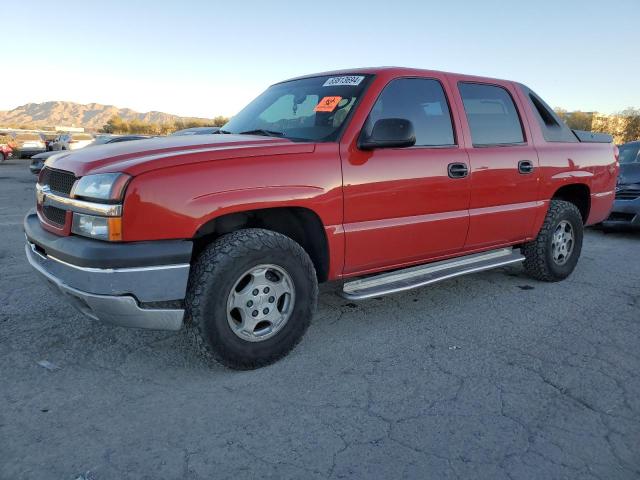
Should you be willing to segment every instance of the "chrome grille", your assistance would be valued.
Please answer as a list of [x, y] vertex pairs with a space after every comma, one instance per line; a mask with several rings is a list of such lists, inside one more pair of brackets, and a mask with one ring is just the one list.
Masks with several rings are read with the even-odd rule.
[[65, 195], [69, 195], [76, 180], [75, 174], [65, 171], [52, 169], [47, 167], [45, 167], [42, 172], [40, 179], [40, 183], [43, 185], [48, 185], [51, 190]]
[[634, 200], [640, 197], [640, 190], [636, 189], [621, 189], [616, 192], [615, 199], [626, 200]]
[[635, 214], [631, 213], [616, 212], [612, 212], [608, 218], [607, 220], [610, 221], [619, 221], [630, 222], [634, 220]]
[[66, 210], [61, 209], [56, 207], [46, 205], [42, 207], [42, 212], [46, 219], [52, 223], [61, 226], [65, 225], [66, 215]]

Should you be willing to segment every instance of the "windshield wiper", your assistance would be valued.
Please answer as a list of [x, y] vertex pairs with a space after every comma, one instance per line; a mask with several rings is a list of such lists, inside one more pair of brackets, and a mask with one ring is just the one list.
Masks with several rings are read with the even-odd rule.
[[255, 130], [242, 131], [244, 132], [239, 132], [240, 135], [258, 135], [276, 137], [282, 137], [284, 134], [284, 132], [270, 130], [264, 129], [253, 129]]
[[217, 131], [213, 133], [217, 134], [231, 134], [231, 132], [225, 130], [220, 129]]

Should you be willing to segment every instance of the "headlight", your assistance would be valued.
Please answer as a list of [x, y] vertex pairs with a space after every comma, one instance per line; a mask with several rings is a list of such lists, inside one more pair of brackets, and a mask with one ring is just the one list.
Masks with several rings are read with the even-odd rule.
[[80, 197], [85, 199], [96, 200], [107, 202], [114, 202], [122, 199], [126, 186], [131, 177], [125, 174], [119, 173], [109, 173], [103, 174], [88, 175], [80, 179], [75, 186], [73, 193], [73, 197]]
[[111, 241], [122, 241], [122, 226], [121, 217], [103, 217], [84, 214], [73, 213], [72, 232], [76, 234], [100, 240]]

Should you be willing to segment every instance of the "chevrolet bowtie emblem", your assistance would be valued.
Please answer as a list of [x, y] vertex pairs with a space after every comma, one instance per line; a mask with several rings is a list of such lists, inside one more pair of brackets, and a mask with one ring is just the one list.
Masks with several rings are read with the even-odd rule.
[[44, 187], [37, 186], [36, 189], [36, 200], [38, 205], [42, 205], [44, 202], [46, 197], [49, 190], [48, 186], [44, 186]]

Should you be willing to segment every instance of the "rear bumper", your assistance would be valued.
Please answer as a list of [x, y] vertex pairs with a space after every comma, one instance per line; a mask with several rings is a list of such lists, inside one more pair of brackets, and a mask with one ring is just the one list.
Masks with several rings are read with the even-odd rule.
[[[76, 237], [59, 237], [43, 230], [34, 213], [25, 217], [25, 232], [27, 237], [26, 256], [31, 265], [57, 293], [61, 295], [87, 317], [116, 325], [149, 329], [176, 330], [182, 326], [184, 312], [183, 303], [186, 293], [190, 267], [191, 242], [150, 242], [127, 244], [114, 244]], [[154, 259], [148, 255], [155, 252], [160, 255]]]
[[633, 200], [616, 200], [609, 216], [602, 224], [605, 228], [627, 228], [640, 229], [640, 197]]

